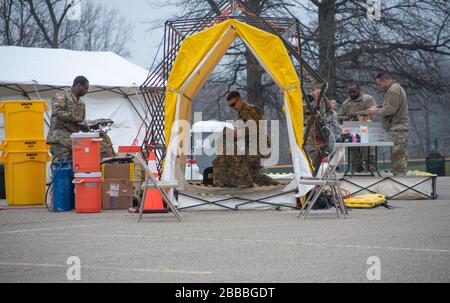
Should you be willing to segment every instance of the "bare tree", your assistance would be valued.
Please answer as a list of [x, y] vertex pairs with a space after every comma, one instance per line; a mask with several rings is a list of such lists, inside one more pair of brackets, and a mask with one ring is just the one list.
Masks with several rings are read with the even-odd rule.
[[425, 88], [443, 90], [443, 71], [441, 67], [443, 56], [450, 56], [450, 48], [449, 21], [450, 9], [449, 2], [445, 0], [395, 0], [382, 0], [381, 19], [377, 21], [370, 21], [367, 16], [367, 1], [363, 0], [348, 1], [342, 0], [310, 1], [295, 1], [302, 10], [318, 17], [313, 19], [307, 24], [303, 24], [306, 34], [304, 38], [306, 43], [310, 43], [315, 53], [311, 55], [319, 58], [321, 74], [329, 81], [329, 88], [328, 93], [330, 97], [342, 96], [343, 91], [348, 83], [356, 81], [362, 84], [373, 83], [373, 77], [382, 69], [390, 70], [406, 85], [412, 88]]
[[[449, 17], [450, 13], [450, 5], [448, 0], [381, 0], [381, 21], [372, 21], [367, 18], [368, 5], [366, 0], [292, 0], [267, 1], [261, 0], [248, 0], [243, 2], [259, 15], [270, 16], [285, 16], [291, 14], [307, 13], [311, 20], [302, 23], [304, 44], [309, 45], [312, 52], [306, 53], [310, 62], [318, 61], [319, 73], [329, 82], [328, 97], [342, 96], [347, 84], [356, 80], [361, 84], [372, 83], [374, 75], [382, 68], [394, 70], [397, 77], [412, 87], [433, 87], [442, 91], [443, 77], [442, 60], [447, 58], [450, 53]], [[178, 0], [185, 13], [181, 17], [191, 17], [202, 16], [219, 1]], [[260, 71], [253, 67], [252, 56], [247, 55], [248, 65], [247, 76], [248, 86], [260, 91]], [[248, 90], [249, 96], [256, 94]], [[257, 92], [254, 99], [259, 99]]]
[[[219, 72], [215, 72], [211, 77], [210, 82], [216, 85], [223, 83], [227, 84], [228, 89], [237, 89], [245, 91], [247, 99], [253, 104], [259, 107], [264, 111], [266, 109], [272, 109], [271, 104], [276, 104], [276, 100], [272, 100], [274, 92], [267, 89], [274, 89], [274, 84], [271, 78], [266, 76], [265, 72], [257, 60], [251, 52], [244, 44], [239, 42], [233, 44], [226, 55], [226, 57], [221, 63], [221, 67], [218, 68]], [[210, 0], [206, 1], [200, 0], [180, 0], [176, 2], [180, 7], [180, 11], [185, 12], [176, 17], [179, 18], [189, 18], [202, 17], [217, 6], [219, 0]], [[242, 2], [249, 7], [251, 11], [257, 15], [286, 16], [285, 6], [287, 1], [277, 0], [246, 0]], [[219, 95], [215, 95], [209, 101], [216, 105], [219, 98], [223, 98], [226, 93], [226, 91]], [[216, 116], [220, 117], [224, 112], [218, 111]], [[281, 111], [281, 105], [276, 105], [280, 113]], [[218, 10], [216, 13], [221, 14]]]
[[123, 56], [130, 56], [129, 51], [126, 46], [131, 39], [133, 28], [130, 21], [125, 20], [116, 9], [108, 9], [101, 5], [96, 4], [91, 0], [84, 0], [81, 21], [71, 21], [67, 19], [67, 14], [70, 8], [71, 1], [65, 0], [0, 0], [0, 44], [9, 45], [60, 48], [94, 51], [112, 51]]
[[67, 14], [71, 6], [69, 1], [63, 0], [23, 0], [27, 3], [31, 13], [45, 40], [51, 48], [58, 48], [65, 42], [70, 39], [78, 33], [80, 29], [80, 25], [75, 25], [71, 22], [67, 22]]
[[25, 3], [23, 1], [9, 0], [0, 0], [0, 44], [3, 45], [30, 46], [39, 46], [41, 42], [39, 31], [29, 10]]
[[117, 9], [108, 9], [102, 5], [94, 5], [93, 1], [89, 0], [84, 2], [83, 9], [83, 13], [81, 21], [81, 30], [77, 35], [74, 44], [71, 48], [90, 51], [111, 51], [122, 56], [129, 57], [130, 53], [126, 45], [132, 38], [133, 27], [131, 22], [122, 17]]
[[[345, 99], [347, 86], [351, 83], [358, 83], [366, 89], [375, 89], [374, 77], [382, 70], [389, 70], [394, 76], [407, 90], [411, 106], [421, 110], [421, 119], [416, 119], [420, 124], [413, 126], [419, 136], [431, 137], [431, 120], [438, 115], [437, 106], [446, 111], [444, 115], [450, 115], [450, 98], [448, 65], [450, 53], [450, 0], [381, 0], [381, 20], [369, 20], [368, 15], [368, 0], [288, 0], [280, 1], [248, 0], [243, 2], [256, 12], [264, 16], [297, 16], [301, 20], [302, 40], [303, 54], [306, 60], [316, 66], [320, 73], [328, 82], [327, 96], [341, 101]], [[278, 106], [272, 95], [275, 91], [272, 83], [266, 81], [263, 72], [248, 50], [229, 51], [234, 58], [228, 62], [228, 74], [222, 71], [209, 81], [227, 81], [236, 87], [247, 89], [248, 100], [262, 107]], [[185, 17], [201, 16], [219, 1], [179, 0]], [[425, 139], [424, 144], [424, 151], [430, 148], [430, 139]], [[244, 63], [246, 70], [241, 70]], [[239, 73], [235, 72], [240, 67]]]

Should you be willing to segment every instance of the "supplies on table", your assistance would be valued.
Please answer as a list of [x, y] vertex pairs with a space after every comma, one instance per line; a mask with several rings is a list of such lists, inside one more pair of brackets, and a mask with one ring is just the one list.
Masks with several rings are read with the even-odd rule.
[[378, 142], [383, 142], [388, 141], [388, 133], [381, 127], [381, 123], [377, 122], [369, 121], [365, 122], [353, 121], [343, 121], [343, 134], [347, 133], [352, 134], [358, 134], [361, 138], [361, 143]]

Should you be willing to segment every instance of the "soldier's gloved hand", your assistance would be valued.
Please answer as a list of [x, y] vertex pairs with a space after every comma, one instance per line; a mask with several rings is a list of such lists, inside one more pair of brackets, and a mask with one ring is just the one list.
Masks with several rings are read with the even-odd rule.
[[371, 107], [367, 110], [367, 111], [369, 115], [375, 115], [377, 112], [377, 106], [373, 106]]
[[90, 130], [90, 129], [87, 123], [85, 122], [87, 121], [80, 121], [82, 122], [78, 122], [79, 127], [80, 125], [80, 130], [84, 132], [89, 132]]
[[368, 116], [368, 112], [366, 111], [362, 111], [355, 113], [359, 116], [363, 116], [364, 117]]

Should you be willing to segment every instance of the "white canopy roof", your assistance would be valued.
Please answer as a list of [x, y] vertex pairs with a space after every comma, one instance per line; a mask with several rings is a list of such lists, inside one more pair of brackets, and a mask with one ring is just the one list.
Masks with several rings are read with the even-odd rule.
[[71, 86], [75, 77], [81, 75], [85, 76], [89, 81], [91, 86], [112, 87], [139, 87], [146, 79], [148, 71], [111, 52], [95, 52], [77, 51], [62, 49], [29, 48], [9, 46], [0, 46], [0, 84], [34, 84], [56, 86]]

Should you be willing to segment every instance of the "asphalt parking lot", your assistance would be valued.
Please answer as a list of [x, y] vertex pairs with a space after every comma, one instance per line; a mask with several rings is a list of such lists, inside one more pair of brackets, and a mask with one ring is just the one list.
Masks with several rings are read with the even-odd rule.
[[439, 178], [438, 183], [438, 200], [390, 201], [394, 209], [379, 208], [368, 210], [352, 210], [346, 220], [336, 218], [335, 213], [316, 213], [305, 221], [297, 218], [297, 211], [182, 211], [183, 223], [178, 223], [172, 214], [147, 214], [141, 223], [136, 223], [137, 216], [123, 211], [105, 211], [99, 214], [50, 213], [45, 209], [0, 210], [0, 282], [70, 282], [67, 275], [74, 263], [67, 264], [68, 257], [75, 256], [80, 262], [80, 282], [89, 282], [286, 282], [371, 282], [367, 274], [374, 263], [368, 264], [368, 258], [375, 257], [379, 262], [380, 282], [450, 282], [450, 178]]

